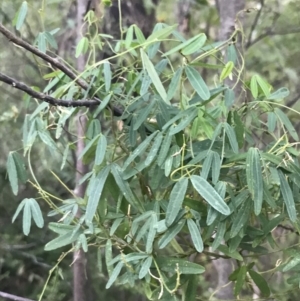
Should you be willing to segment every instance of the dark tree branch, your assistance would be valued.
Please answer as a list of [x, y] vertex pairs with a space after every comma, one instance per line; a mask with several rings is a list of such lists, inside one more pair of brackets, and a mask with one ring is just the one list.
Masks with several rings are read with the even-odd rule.
[[35, 98], [39, 99], [48, 103], [55, 106], [74, 107], [80, 107], [84, 106], [88, 107], [100, 104], [100, 100], [75, 100], [77, 101], [70, 100], [66, 100], [56, 99], [46, 94], [39, 92], [35, 91], [25, 84], [5, 75], [1, 73], [0, 74], [0, 81], [13, 86], [13, 87], [22, 91]]
[[264, 0], [260, 0], [261, 7], [257, 13], [255, 17], [254, 21], [251, 26], [249, 36], [245, 47], [247, 48], [251, 45], [252, 37], [253, 33], [256, 28], [260, 17], [264, 6]]
[[21, 297], [14, 295], [3, 292], [0, 291], [0, 297], [2, 297], [10, 300], [19, 301], [34, 301], [34, 300], [26, 298]]
[[41, 58], [45, 61], [56, 67], [68, 76], [73, 80], [82, 88], [86, 91], [89, 87], [88, 84], [83, 80], [77, 77], [79, 76], [69, 68], [62, 63], [56, 58], [54, 58], [40, 51], [35, 47], [14, 35], [13, 33], [8, 30], [0, 23], [0, 32], [10, 41], [22, 47], [32, 53]]
[[[38, 50], [38, 49], [14, 35], [14, 34], [5, 28], [1, 22], [0, 24], [0, 32], [10, 41], [34, 54], [42, 59], [47, 62], [54, 66], [68, 76], [73, 80], [82, 88], [86, 91], [90, 89], [90, 88], [87, 82], [80, 78], [78, 76], [73, 70], [66, 66], [57, 59], [50, 56]], [[58, 100], [44, 94], [34, 91], [27, 86], [25, 84], [19, 83], [24, 88], [28, 88], [30, 89], [26, 91], [20, 88], [17, 88], [27, 93], [27, 91], [34, 92], [36, 96], [30, 95], [54, 105], [69, 106], [67, 107], [73, 106], [77, 107], [82, 106], [91, 106], [100, 104], [101, 100], [95, 97], [94, 100], [84, 101], [77, 101], [73, 103], [72, 101]], [[110, 106], [114, 116], [122, 116], [123, 111], [116, 107]], [[9, 78], [9, 82], [1, 80], [9, 84], [17, 83], [18, 82], [4, 75], [1, 75], [6, 77], [7, 81]]]
[[298, 26], [297, 28], [293, 28], [286, 31], [276, 31], [270, 28], [268, 29], [263, 33], [251, 42], [251, 43], [248, 48], [252, 46], [256, 43], [268, 36], [283, 35], [287, 35], [291, 34], [300, 33], [300, 29]]

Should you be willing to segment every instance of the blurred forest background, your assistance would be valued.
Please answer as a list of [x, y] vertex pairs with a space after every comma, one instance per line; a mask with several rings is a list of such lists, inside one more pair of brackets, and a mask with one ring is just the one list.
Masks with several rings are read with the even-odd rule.
[[[122, 0], [125, 27], [136, 22], [147, 36], [157, 21], [169, 24], [179, 24], [179, 29], [187, 38], [201, 32], [205, 33], [210, 41], [217, 41], [225, 37], [222, 31], [226, 26], [226, 18], [236, 18], [236, 12], [246, 9], [241, 19], [244, 33], [243, 38], [245, 61], [248, 77], [257, 72], [275, 88], [286, 87], [292, 92], [286, 101], [286, 106], [300, 109], [298, 100], [300, 96], [299, 76], [300, 72], [300, 2], [296, 0], [246, 0], [130, 0]], [[8, 88], [5, 84], [0, 83], [0, 134], [1, 148], [0, 157], [0, 291], [27, 297], [36, 300], [44, 285], [50, 270], [61, 254], [61, 249], [46, 253], [43, 246], [55, 236], [45, 227], [41, 229], [33, 228], [31, 234], [27, 237], [22, 234], [22, 222], [19, 218], [12, 224], [12, 217], [20, 201], [27, 197], [38, 196], [38, 192], [28, 183], [22, 186], [17, 198], [11, 192], [5, 166], [9, 151], [19, 147], [22, 136], [22, 126], [25, 114], [34, 110], [35, 106], [28, 96]], [[47, 29], [61, 28], [56, 35], [58, 45], [57, 53], [71, 64], [75, 65], [74, 56], [76, 45], [76, 2], [71, 0], [50, 0], [46, 1], [28, 1], [31, 8], [21, 35], [25, 40], [33, 41], [40, 29], [41, 5], [47, 5], [47, 15], [43, 16]], [[45, 82], [40, 75], [44, 66], [37, 65], [33, 56], [15, 47], [0, 35], [0, 63], [1, 71], [33, 86], [44, 88]], [[87, 256], [87, 300], [123, 301], [127, 300], [138, 301], [147, 300], [141, 293], [139, 287], [114, 287], [108, 290], [104, 290], [107, 280], [106, 276], [98, 271], [96, 253], [91, 249]], [[70, 169], [60, 170], [61, 157], [50, 156], [42, 145], [32, 152], [33, 166], [40, 183], [46, 190], [64, 199], [68, 198], [67, 192], [49, 171], [49, 166], [71, 188], [75, 186], [74, 172]], [[70, 256], [61, 264], [60, 269], [48, 284], [43, 300], [47, 301], [56, 300], [65, 301], [72, 300], [72, 257]], [[268, 254], [257, 259], [264, 270], [274, 267], [277, 261], [285, 259], [289, 251], [285, 246], [299, 244], [299, 236], [291, 229], [280, 228], [276, 234], [279, 251]], [[299, 296], [299, 288], [287, 282], [280, 272], [269, 273], [268, 281], [276, 300], [297, 300]], [[112, 6], [95, 6], [95, 13], [101, 17], [100, 30], [117, 38], [119, 34], [117, 1], [113, 1]], [[206, 257], [206, 272], [202, 275], [199, 284], [200, 300], [208, 300], [217, 286], [220, 269]], [[22, 2], [21, 0], [2, 0], [0, 4], [0, 23], [12, 29], [11, 23]], [[288, 114], [298, 132], [300, 128], [299, 118]], [[99, 59], [111, 55], [108, 48], [99, 53]], [[214, 80], [209, 72], [203, 72], [204, 81]], [[54, 217], [46, 217], [46, 222], [55, 220]], [[45, 205], [43, 215], [47, 216], [48, 209]], [[91, 10], [95, 3], [90, 0]]]

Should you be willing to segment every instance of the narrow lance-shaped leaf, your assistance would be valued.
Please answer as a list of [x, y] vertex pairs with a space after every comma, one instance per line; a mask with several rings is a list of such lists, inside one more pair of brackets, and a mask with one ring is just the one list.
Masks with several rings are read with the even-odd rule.
[[120, 193], [121, 191], [128, 202], [130, 204], [141, 212], [145, 211], [144, 210], [144, 207], [142, 203], [138, 200], [136, 198], [132, 192], [130, 187], [127, 181], [124, 181], [122, 177], [122, 172], [119, 166], [115, 164], [112, 164], [112, 166], [111, 171], [120, 190]]
[[191, 176], [191, 181], [193, 186], [198, 193], [214, 208], [221, 213], [225, 215], [229, 215], [230, 214], [230, 210], [228, 206], [217, 192], [205, 179], [200, 176], [194, 175]]
[[280, 180], [280, 188], [284, 202], [285, 203], [288, 214], [292, 222], [295, 222], [297, 218], [297, 213], [296, 211], [294, 199], [292, 191], [284, 174], [283, 174], [281, 170], [278, 170], [278, 172]]
[[271, 292], [268, 284], [266, 280], [258, 273], [252, 270], [248, 270], [249, 274], [261, 292], [263, 297], [269, 297]]
[[169, 228], [160, 239], [158, 243], [159, 248], [161, 249], [165, 247], [182, 229], [185, 224], [186, 220], [185, 219], [181, 219], [180, 221]]
[[27, 236], [29, 234], [31, 226], [31, 212], [30, 203], [30, 199], [26, 199], [26, 200], [23, 212], [23, 233]]
[[23, 1], [19, 11], [18, 14], [17, 20], [16, 23], [16, 29], [19, 30], [20, 30], [20, 29], [24, 23], [27, 13], [28, 9], [28, 5], [27, 1]]
[[190, 66], [186, 66], [185, 69], [186, 74], [189, 81], [192, 86], [196, 91], [199, 96], [204, 100], [208, 100], [210, 97], [210, 92], [206, 84], [199, 73], [196, 69]]
[[200, 265], [181, 258], [175, 258], [161, 256], [156, 258], [155, 259], [155, 260], [157, 264], [163, 271], [171, 273], [175, 273], [177, 269], [178, 269], [180, 273], [185, 274], [200, 274], [204, 272], [205, 268], [204, 267]]
[[30, 200], [30, 204], [31, 212], [33, 219], [34, 220], [36, 225], [40, 228], [42, 228], [44, 225], [44, 221], [42, 213], [39, 205], [35, 199], [31, 198]]
[[107, 143], [106, 137], [102, 134], [101, 134], [99, 139], [97, 145], [95, 156], [95, 163], [96, 165], [100, 165], [103, 161], [104, 160], [106, 151]]
[[169, 103], [169, 101], [167, 101], [167, 96], [166, 92], [156, 71], [153, 64], [152, 63], [145, 52], [141, 49], [141, 55], [143, 63], [144, 68], [146, 69], [157, 91], [163, 100]]
[[204, 248], [203, 243], [201, 236], [200, 230], [196, 224], [192, 219], [188, 219], [187, 222], [188, 227], [191, 237], [192, 240], [195, 247], [197, 251], [197, 252], [201, 253], [202, 252]]
[[263, 184], [262, 169], [260, 159], [260, 154], [258, 149], [254, 148], [250, 148], [247, 155], [246, 164], [246, 172], [248, 188], [252, 196], [254, 203], [254, 211], [256, 215], [259, 215], [261, 211], [263, 198]]
[[86, 210], [86, 214], [85, 219], [88, 224], [91, 223], [93, 219], [98, 206], [99, 201], [101, 197], [102, 191], [107, 178], [110, 171], [110, 166], [105, 166], [93, 180], [91, 184], [91, 189], [90, 189], [88, 201]]
[[109, 280], [106, 285], [106, 289], [110, 288], [111, 286], [115, 281], [119, 275], [123, 266], [123, 262], [121, 260], [116, 266], [112, 272], [110, 277]]
[[17, 195], [18, 191], [18, 185], [17, 170], [13, 156], [14, 155], [10, 152], [8, 156], [7, 162], [6, 164], [8, 176], [11, 187], [14, 194]]
[[126, 160], [124, 163], [123, 168], [124, 171], [130, 164], [131, 163], [135, 160], [135, 158], [144, 153], [147, 148], [151, 142], [152, 140], [158, 132], [159, 131], [156, 131], [149, 136], [138, 146]]
[[159, 132], [159, 133], [156, 137], [154, 141], [153, 145], [152, 145], [150, 150], [145, 161], [145, 165], [147, 166], [150, 165], [155, 158], [157, 154], [162, 142], [163, 136], [161, 132]]
[[297, 141], [299, 140], [298, 134], [297, 133], [289, 118], [287, 117], [283, 111], [278, 108], [275, 108], [274, 111], [281, 121], [283, 125], [287, 130], [293, 138], [294, 139]]
[[184, 199], [188, 184], [188, 178], [181, 178], [174, 186], [171, 192], [169, 201], [166, 213], [166, 225], [169, 226], [173, 223], [177, 216], [177, 215], [181, 208]]

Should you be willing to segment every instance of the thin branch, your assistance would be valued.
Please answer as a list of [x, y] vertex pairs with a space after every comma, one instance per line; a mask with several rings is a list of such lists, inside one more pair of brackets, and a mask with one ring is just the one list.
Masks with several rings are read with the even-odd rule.
[[300, 28], [298, 27], [296, 28], [290, 29], [286, 31], [276, 31], [270, 28], [268, 29], [262, 34], [252, 41], [248, 48], [252, 46], [256, 43], [268, 36], [283, 35], [287, 35], [291, 34], [300, 33]]
[[260, 8], [258, 12], [255, 17], [254, 21], [251, 26], [249, 36], [245, 47], [247, 48], [251, 45], [252, 37], [253, 33], [256, 28], [257, 25], [263, 9], [265, 2], [264, 4], [264, 0], [260, 0], [261, 7]]
[[[40, 51], [28, 43], [14, 35], [14, 34], [5, 28], [1, 22], [0, 24], [0, 32], [10, 41], [34, 54], [63, 72], [78, 84], [82, 88], [85, 90], [89, 90], [90, 88], [87, 82], [78, 77], [78, 75], [72, 71], [69, 67], [66, 66], [57, 59], [50, 56]], [[96, 97], [95, 100], [85, 101], [82, 102], [78, 101], [74, 102], [74, 104], [70, 101], [57, 100], [53, 98], [48, 96], [45, 98], [43, 93], [37, 93], [40, 95], [35, 97], [48, 102], [54, 105], [69, 106], [77, 106], [75, 107], [84, 106], [91, 106], [100, 104], [101, 100]], [[118, 117], [123, 115], [123, 111], [116, 107], [110, 106], [113, 114]], [[20, 83], [24, 88], [24, 86], [28, 88], [32, 91], [36, 93], [37, 92], [32, 90], [24, 84]], [[8, 83], [12, 85], [12, 82]], [[27, 93], [24, 89], [23, 91]]]
[[26, 298], [21, 297], [14, 295], [3, 292], [0, 291], [0, 297], [2, 297], [10, 300], [19, 301], [34, 301], [34, 300]]
[[35, 91], [25, 84], [14, 79], [8, 76], [1, 73], [0, 74], [0, 81], [13, 86], [13, 87], [22, 91], [35, 98], [39, 99], [48, 103], [55, 106], [74, 107], [80, 107], [84, 106], [88, 107], [96, 105], [99, 105], [100, 101], [98, 100], [75, 100], [77, 101], [70, 100], [66, 100], [56, 99], [46, 94], [39, 92]]
[[68, 76], [73, 80], [82, 88], [86, 90], [89, 88], [88, 84], [83, 80], [80, 78], [77, 77], [79, 76], [75, 73], [69, 68], [62, 63], [56, 58], [54, 58], [38, 50], [38, 49], [21, 39], [16, 36], [11, 32], [4, 27], [2, 23], [0, 23], [0, 32], [10, 41], [22, 47], [32, 53], [41, 58], [45, 61], [56, 67]]

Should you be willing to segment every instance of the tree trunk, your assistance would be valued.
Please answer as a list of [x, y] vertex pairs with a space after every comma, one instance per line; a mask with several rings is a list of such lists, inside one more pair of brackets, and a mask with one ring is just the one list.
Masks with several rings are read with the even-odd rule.
[[[237, 17], [241, 22], [242, 12], [245, 7], [245, 0], [216, 0], [216, 4], [219, 14], [220, 19], [219, 36], [219, 41], [224, 41], [230, 38], [231, 34], [235, 31], [237, 24]], [[218, 286], [218, 290], [215, 296], [221, 300], [226, 300], [235, 299], [233, 293], [233, 284], [226, 285], [229, 283], [229, 275], [232, 273], [234, 264], [232, 260], [220, 258], [212, 261], [215, 268], [217, 272], [218, 281], [217, 282]], [[224, 82], [231, 88], [235, 85], [234, 91], [235, 95], [235, 102], [245, 102], [245, 94], [242, 87], [242, 83], [240, 79], [236, 86], [237, 76], [233, 76], [232, 80], [228, 79]], [[241, 62], [241, 56], [243, 56], [243, 46], [241, 43], [241, 38], [239, 35], [236, 42], [236, 46], [238, 58], [235, 67], [240, 70]], [[227, 60], [227, 53], [225, 53], [225, 63]]]
[[[87, 120], [85, 115], [81, 109], [77, 115], [77, 135], [78, 139], [76, 151], [76, 186], [74, 192], [78, 198], [84, 198], [86, 188], [86, 184], [79, 184], [80, 181], [83, 175], [87, 174], [87, 166], [83, 164], [82, 159], [78, 159], [84, 148], [84, 138], [86, 130]], [[73, 257], [73, 301], [86, 301], [86, 257], [84, 252], [81, 247], [79, 250], [75, 250]], [[88, 0], [77, 0], [77, 39], [77, 45], [81, 38], [83, 19], [85, 13], [86, 13], [88, 2]], [[76, 63], [78, 71], [83, 71], [85, 68], [85, 57], [82, 55], [78, 57]], [[77, 215], [78, 219], [81, 216], [81, 212], [78, 210]]]

